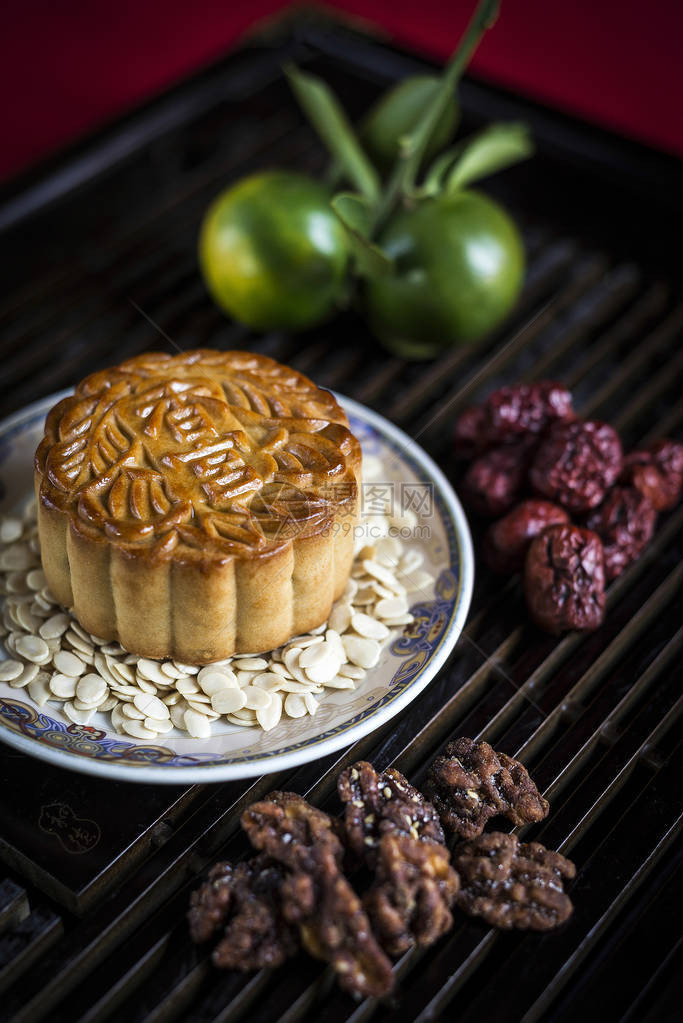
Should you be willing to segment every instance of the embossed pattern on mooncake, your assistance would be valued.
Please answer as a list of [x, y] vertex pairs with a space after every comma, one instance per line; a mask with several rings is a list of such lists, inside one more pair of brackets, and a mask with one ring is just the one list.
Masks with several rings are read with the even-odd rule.
[[180, 356], [149, 355], [130, 360], [113, 371], [94, 373], [51, 412], [36, 459], [44, 477], [40, 492], [59, 509], [72, 509], [84, 532], [100, 531], [125, 543], [179, 545], [234, 554], [263, 549], [296, 525], [318, 526], [342, 501], [355, 498], [355, 478], [347, 469], [345, 455], [353, 445], [343, 412], [330, 393], [321, 391], [297, 373], [262, 357], [239, 353], [190, 352]]

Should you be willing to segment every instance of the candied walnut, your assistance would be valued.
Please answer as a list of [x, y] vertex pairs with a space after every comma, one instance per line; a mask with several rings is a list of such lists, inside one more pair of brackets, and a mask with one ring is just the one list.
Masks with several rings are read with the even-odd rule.
[[554, 634], [570, 629], [595, 630], [603, 622], [605, 607], [605, 579], [602, 543], [596, 533], [568, 524], [548, 527], [531, 542], [526, 556], [524, 578], [525, 596], [532, 618], [544, 630]]
[[601, 503], [607, 490], [616, 482], [622, 468], [622, 447], [618, 436], [611, 426], [597, 421], [559, 422], [552, 427], [536, 452], [529, 474], [533, 489], [540, 495], [558, 503], [573, 513], [586, 512]]
[[563, 385], [553, 381], [544, 380], [534, 383], [505, 386], [491, 393], [483, 406], [485, 415], [484, 434], [490, 444], [509, 442], [531, 434], [539, 435], [555, 422], [575, 419], [571, 394]]
[[505, 929], [519, 929], [548, 930], [558, 926], [568, 919], [573, 909], [571, 901], [563, 889], [563, 881], [573, 879], [576, 873], [574, 863], [538, 843], [520, 843], [517, 836], [493, 832], [460, 844], [454, 852], [454, 862], [461, 878], [461, 888], [457, 905], [470, 915], [479, 916], [494, 926]]
[[463, 479], [461, 491], [464, 501], [475, 511], [484, 517], [496, 517], [506, 514], [515, 504], [526, 486], [528, 470], [535, 444], [527, 441], [495, 448], [471, 462]]
[[622, 475], [622, 481], [633, 486], [649, 499], [656, 511], [664, 511], [673, 508], [680, 498], [683, 487], [683, 444], [667, 439], [663, 439], [653, 443], [647, 448], [634, 451], [625, 457]]
[[339, 795], [345, 806], [345, 826], [348, 845], [354, 854], [375, 872], [374, 883], [366, 895], [364, 903], [383, 948], [391, 955], [399, 955], [414, 944], [431, 945], [451, 924], [450, 908], [458, 886], [457, 876], [450, 867], [450, 859], [436, 809], [397, 771], [390, 768], [378, 774], [368, 762], [359, 762], [342, 773], [338, 780]]
[[262, 801], [253, 804], [242, 814], [241, 823], [253, 846], [292, 870], [302, 869], [306, 870], [312, 851], [319, 847], [325, 847], [337, 862], [341, 862], [344, 847], [337, 834], [337, 825], [326, 813], [312, 806], [302, 797], [294, 793], [273, 791]]
[[567, 512], [552, 502], [536, 499], [528, 499], [518, 505], [488, 529], [483, 542], [483, 555], [486, 562], [493, 571], [503, 574], [510, 574], [522, 568], [528, 547], [532, 539], [550, 525], [565, 523], [569, 521]]
[[479, 836], [490, 818], [500, 815], [505, 816], [516, 826], [542, 820], [548, 815], [549, 804], [540, 794], [524, 765], [503, 753], [498, 753], [485, 741], [478, 742], [462, 737], [448, 744], [443, 755], [436, 758], [429, 771], [426, 789], [439, 813], [443, 827], [464, 839]]
[[225, 928], [224, 936], [213, 951], [212, 960], [217, 967], [247, 971], [281, 965], [299, 949], [298, 933], [285, 919], [281, 903], [281, 891], [285, 876], [281, 866], [262, 857], [256, 857], [250, 861], [238, 864], [235, 869], [232, 887], [233, 903]]
[[208, 941], [224, 924], [224, 934], [212, 953], [213, 964], [221, 968], [248, 971], [281, 965], [297, 951], [299, 944], [296, 931], [283, 917], [280, 892], [285, 876], [282, 867], [261, 855], [251, 860], [232, 866], [226, 863], [218, 863], [211, 871], [207, 881], [191, 898], [191, 907], [188, 915], [192, 940], [196, 942]]
[[327, 849], [319, 849], [313, 855], [312, 873], [296, 872], [285, 881], [282, 889], [284, 914], [291, 923], [298, 925], [302, 943], [311, 955], [332, 965], [340, 986], [355, 996], [382, 997], [393, 988], [393, 975], [390, 963], [374, 936], [367, 914], [360, 900], [339, 870]]
[[389, 832], [404, 833], [414, 838], [439, 843], [444, 843], [444, 836], [436, 809], [397, 770], [390, 768], [378, 774], [370, 763], [361, 761], [340, 774], [337, 785], [340, 798], [345, 805], [344, 822], [347, 845], [357, 859], [373, 867], [377, 860], [377, 851], [382, 834]]
[[192, 893], [190, 900], [190, 909], [188, 913], [188, 922], [192, 940], [196, 943], [204, 943], [210, 940], [227, 918], [233, 899], [233, 867], [229, 862], [219, 862], [211, 868], [206, 882], [197, 890]]
[[452, 922], [451, 906], [459, 888], [459, 877], [450, 864], [450, 855], [446, 846], [430, 841], [416, 839], [407, 834], [393, 831], [382, 834], [379, 844], [375, 883], [365, 896], [364, 904], [381, 945], [389, 955], [398, 956], [414, 945], [429, 946], [450, 929]]
[[481, 453], [490, 446], [486, 433], [487, 416], [482, 406], [476, 405], [465, 409], [456, 420], [453, 436], [453, 440], [455, 451], [460, 457], [469, 458]]
[[359, 899], [340, 870], [343, 849], [330, 818], [294, 794], [277, 792], [248, 808], [242, 816], [242, 825], [253, 845], [287, 868], [287, 875], [280, 889], [283, 915], [288, 922], [297, 926], [302, 943], [310, 954], [331, 964], [340, 985], [354, 995], [381, 997], [391, 990], [393, 983], [391, 964], [375, 939], [366, 913]]
[[604, 553], [605, 573], [607, 580], [614, 580], [638, 557], [653, 535], [657, 514], [649, 499], [634, 487], [625, 487], [617, 486], [610, 491], [602, 505], [591, 513], [586, 520], [586, 526], [601, 537]]

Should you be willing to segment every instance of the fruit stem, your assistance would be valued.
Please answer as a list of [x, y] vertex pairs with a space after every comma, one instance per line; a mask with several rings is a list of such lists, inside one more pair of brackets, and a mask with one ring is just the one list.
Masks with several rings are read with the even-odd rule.
[[500, 0], [480, 0], [457, 49], [442, 73], [440, 85], [420, 124], [413, 134], [406, 138], [404, 152], [398, 158], [388, 184], [378, 203], [373, 220], [373, 231], [381, 228], [403, 194], [412, 190], [430, 137], [475, 49], [485, 31], [492, 26], [498, 15]]

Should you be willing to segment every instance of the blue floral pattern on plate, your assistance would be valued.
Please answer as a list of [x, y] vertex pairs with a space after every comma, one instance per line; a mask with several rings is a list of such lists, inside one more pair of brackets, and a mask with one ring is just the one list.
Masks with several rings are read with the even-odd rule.
[[[473, 563], [469, 530], [457, 500], [437, 467], [408, 437], [387, 421], [354, 402], [342, 398], [349, 414], [351, 427], [361, 441], [364, 453], [380, 459], [395, 482], [406, 478], [433, 487], [429, 539], [420, 541], [437, 576], [433, 596], [417, 601], [410, 609], [416, 620], [391, 642], [377, 668], [371, 670], [356, 691], [327, 697], [314, 719], [283, 720], [275, 734], [227, 727], [224, 733], [209, 740], [167, 739], [167, 746], [131, 742], [101, 727], [75, 725], [31, 704], [27, 694], [0, 684], [0, 726], [3, 740], [23, 751], [73, 769], [128, 780], [182, 782], [223, 780], [283, 769], [322, 756], [352, 742], [376, 728], [402, 709], [432, 678], [456, 642], [463, 625], [471, 597]], [[0, 465], [0, 500], [4, 506], [24, 500], [30, 493], [32, 451], [40, 436], [45, 415], [58, 396], [51, 397], [0, 425], [0, 446], [4, 464]]]

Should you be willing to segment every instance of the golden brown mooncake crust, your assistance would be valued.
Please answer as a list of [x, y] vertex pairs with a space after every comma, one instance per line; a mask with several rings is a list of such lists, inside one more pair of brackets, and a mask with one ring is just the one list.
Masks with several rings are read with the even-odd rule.
[[346, 584], [352, 563], [361, 473], [361, 449], [336, 398], [299, 373], [260, 354], [199, 349], [174, 356], [148, 353], [91, 375], [50, 411], [35, 459], [35, 480], [42, 562], [50, 589], [61, 604], [72, 608], [81, 624], [94, 635], [120, 642], [128, 651], [155, 658], [172, 657], [189, 664], [209, 663], [241, 652], [267, 651], [324, 622]]

